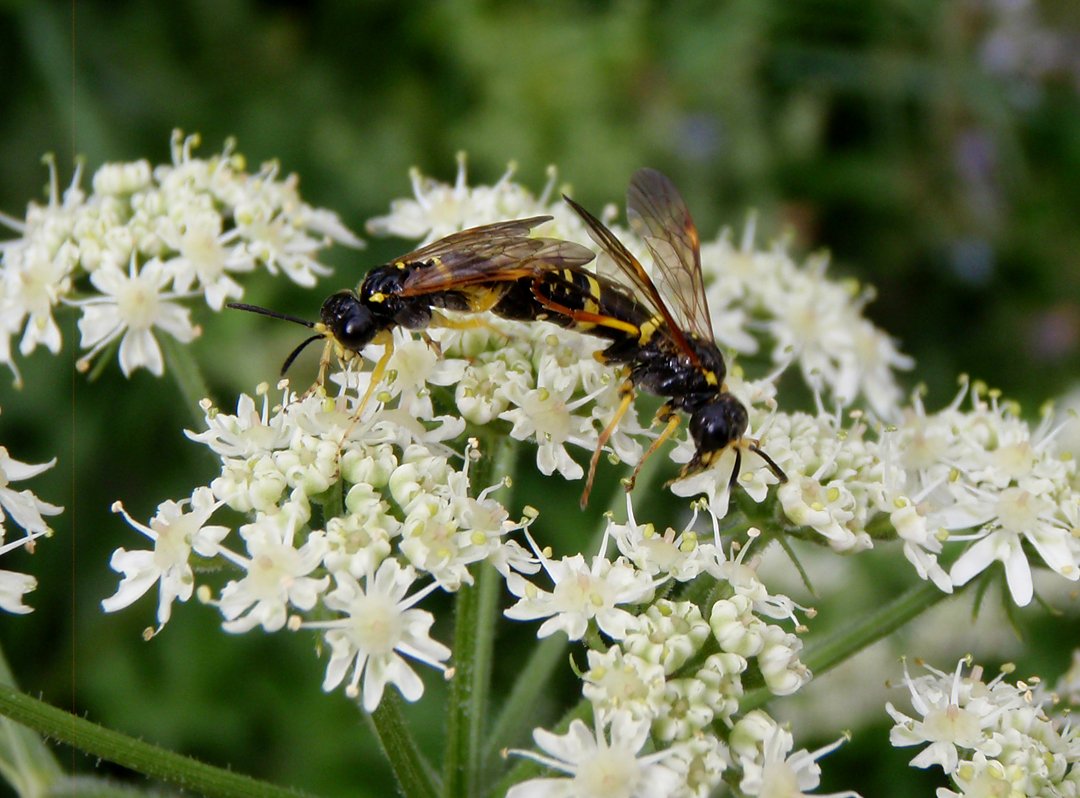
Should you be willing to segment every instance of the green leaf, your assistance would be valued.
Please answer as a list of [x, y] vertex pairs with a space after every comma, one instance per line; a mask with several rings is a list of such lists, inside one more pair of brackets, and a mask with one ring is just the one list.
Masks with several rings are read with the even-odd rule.
[[111, 730], [21, 693], [9, 685], [0, 685], [0, 714], [41, 734], [94, 756], [120, 765], [152, 778], [169, 782], [186, 791], [216, 798], [302, 798], [305, 794], [297, 790], [286, 789], [228, 770], [211, 766], [193, 759]]

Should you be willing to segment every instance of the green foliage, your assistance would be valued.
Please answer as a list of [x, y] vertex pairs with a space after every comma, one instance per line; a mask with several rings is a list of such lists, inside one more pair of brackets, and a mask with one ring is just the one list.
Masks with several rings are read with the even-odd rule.
[[[302, 176], [306, 199], [337, 211], [353, 229], [406, 191], [409, 166], [450, 178], [457, 150], [467, 151], [475, 182], [492, 182], [514, 159], [524, 182], [540, 188], [552, 163], [589, 206], [620, 200], [629, 174], [646, 163], [666, 170], [683, 190], [705, 235], [724, 225], [741, 226], [748, 207], [757, 209], [765, 236], [792, 230], [801, 249], [831, 248], [837, 269], [879, 287], [869, 316], [902, 340], [936, 406], [952, 394], [956, 373], [968, 371], [1031, 405], [1067, 389], [1080, 371], [1080, 181], [1080, 109], [1075, 65], [1061, 64], [1042, 74], [994, 73], [982, 58], [988, 41], [1000, 34], [1021, 47], [1025, 30], [1007, 26], [991, 1], [725, 0], [721, 2], [531, 2], [357, 3], [151, 2], [50, 4], [28, 0], [0, 5], [0, 210], [18, 217], [46, 180], [39, 156], [55, 151], [65, 178], [77, 153], [90, 162], [164, 158], [171, 128], [200, 132], [210, 152], [232, 135], [253, 162], [272, 157]], [[127, 732], [274, 781], [329, 795], [365, 781], [374, 796], [390, 790], [372, 733], [342, 697], [319, 692], [320, 662], [269, 640], [223, 638], [212, 611], [183, 613], [158, 640], [141, 643], [140, 628], [151, 623], [150, 600], [117, 617], [103, 617], [98, 602], [116, 587], [107, 556], [132, 535], [107, 509], [117, 497], [142, 519], [164, 498], [183, 495], [211, 466], [181, 435], [193, 415], [170, 383], [141, 372], [125, 381], [113, 365], [95, 383], [73, 374], [74, 319], [63, 319], [66, 351], [57, 359], [40, 352], [23, 365], [28, 387], [18, 394], [0, 376], [0, 441], [29, 463], [60, 457], [60, 466], [34, 482], [35, 493], [67, 508], [55, 538], [7, 566], [39, 575], [33, 617], [0, 619], [0, 639], [23, 689]], [[226, 408], [235, 392], [273, 378], [296, 332], [204, 312], [204, 337], [191, 349]], [[355, 283], [366, 267], [412, 245], [374, 241], [363, 254], [337, 252], [338, 273], [324, 288]], [[282, 279], [271, 297], [250, 282], [249, 300], [311, 316], [326, 290], [304, 293]], [[1044, 6], [1033, 24], [1076, 37], [1075, 6], [1067, 1]], [[442, 730], [409, 705], [421, 746], [437, 752]], [[141, 421], [141, 431], [116, 438], [117, 419]], [[576, 486], [545, 487], [566, 494], [573, 508]]]

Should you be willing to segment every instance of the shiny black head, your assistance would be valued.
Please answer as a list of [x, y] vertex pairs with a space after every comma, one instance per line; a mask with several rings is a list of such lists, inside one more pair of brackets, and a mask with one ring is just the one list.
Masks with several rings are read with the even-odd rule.
[[748, 425], [748, 414], [743, 404], [730, 393], [719, 393], [714, 400], [698, 407], [692, 413], [689, 424], [689, 429], [697, 447], [696, 459], [709, 456], [722, 450], [741, 439], [745, 433]]
[[346, 350], [358, 352], [372, 340], [380, 328], [370, 311], [352, 291], [344, 290], [333, 294], [325, 300], [320, 311], [320, 318], [330, 335]]

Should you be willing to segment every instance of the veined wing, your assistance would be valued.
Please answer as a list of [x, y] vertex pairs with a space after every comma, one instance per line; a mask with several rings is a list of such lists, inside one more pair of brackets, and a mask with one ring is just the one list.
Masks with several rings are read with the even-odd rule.
[[711, 343], [715, 340], [702, 275], [698, 232], [684, 200], [670, 180], [656, 169], [642, 168], [633, 175], [627, 193], [627, 213], [630, 226], [642, 239], [652, 254], [656, 271], [656, 284], [669, 301], [678, 326]]
[[414, 264], [428, 263], [431, 267], [412, 270], [403, 284], [402, 296], [416, 296], [480, 283], [510, 281], [542, 271], [583, 265], [594, 258], [593, 251], [576, 243], [552, 238], [529, 237], [528, 233], [534, 227], [553, 218], [547, 215], [525, 219], [501, 222], [472, 228], [456, 233], [395, 259], [394, 263]]
[[690, 358], [691, 362], [697, 364], [699, 359], [696, 353], [689, 345], [680, 325], [674, 318], [653, 282], [641, 264], [607, 227], [578, 203], [564, 195], [564, 199], [584, 221], [590, 236], [612, 262], [615, 269], [609, 272], [601, 272], [599, 276], [610, 280], [648, 307], [653, 314], [665, 320], [662, 332], [674, 341], [680, 350]]

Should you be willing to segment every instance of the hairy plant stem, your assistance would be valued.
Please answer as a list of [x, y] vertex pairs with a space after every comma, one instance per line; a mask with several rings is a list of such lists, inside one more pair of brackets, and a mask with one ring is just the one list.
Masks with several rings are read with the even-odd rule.
[[304, 795], [300, 791], [278, 787], [229, 770], [212, 766], [109, 729], [24, 694], [7, 685], [0, 685], [0, 714], [54, 740], [71, 746], [89, 755], [115, 763], [149, 777], [171, 783], [187, 792], [220, 798], [297, 798]]

